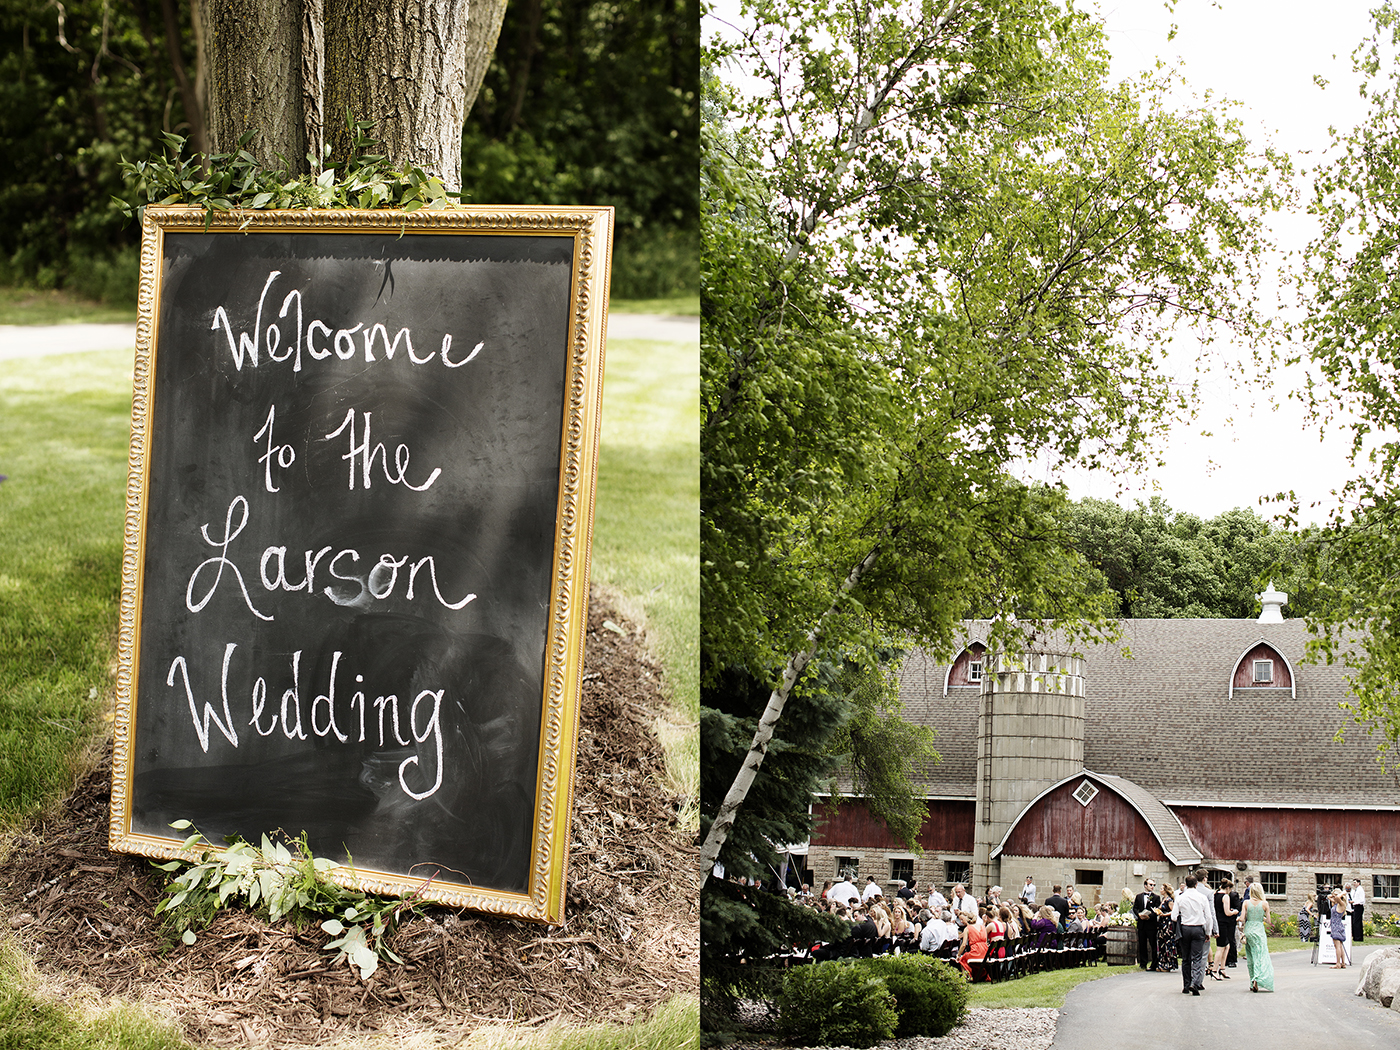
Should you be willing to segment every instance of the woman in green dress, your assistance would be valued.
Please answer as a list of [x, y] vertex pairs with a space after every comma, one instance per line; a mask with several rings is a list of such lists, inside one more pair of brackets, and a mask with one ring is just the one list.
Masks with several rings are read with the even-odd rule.
[[1244, 919], [1244, 953], [1246, 957], [1252, 992], [1274, 991], [1274, 973], [1269, 953], [1265, 921], [1271, 912], [1260, 885], [1257, 881], [1251, 885], [1249, 897], [1242, 910]]

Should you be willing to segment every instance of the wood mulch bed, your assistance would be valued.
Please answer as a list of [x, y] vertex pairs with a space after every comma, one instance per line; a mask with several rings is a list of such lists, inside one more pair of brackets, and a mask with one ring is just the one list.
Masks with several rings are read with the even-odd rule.
[[[192, 947], [172, 943], [153, 913], [166, 877], [146, 860], [107, 851], [111, 748], [55, 812], [14, 838], [0, 867], [0, 908], [14, 936], [47, 978], [134, 1000], [176, 1019], [190, 1040], [203, 1045], [317, 1045], [364, 1033], [383, 1032], [431, 1043], [454, 1041], [473, 1028], [499, 1023], [629, 1021], [698, 986], [698, 895], [692, 876], [698, 850], [676, 821], [680, 800], [666, 796], [661, 775], [664, 760], [651, 728], [664, 709], [659, 668], [638, 641], [639, 630], [595, 595], [589, 618], [564, 926], [556, 928], [434, 907], [405, 924], [390, 942], [405, 964], [385, 964], [365, 983], [322, 947], [330, 938], [313, 924], [299, 931], [286, 922], [273, 926], [248, 912], [223, 910]], [[604, 618], [624, 626], [626, 635], [603, 627]]]

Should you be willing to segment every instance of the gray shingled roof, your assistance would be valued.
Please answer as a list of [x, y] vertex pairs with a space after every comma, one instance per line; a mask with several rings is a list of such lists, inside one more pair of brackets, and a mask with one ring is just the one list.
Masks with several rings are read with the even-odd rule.
[[[1085, 657], [1086, 727], [1084, 766], [1125, 779], [1164, 803], [1400, 806], [1400, 774], [1383, 772], [1375, 759], [1374, 741], [1337, 706], [1350, 695], [1343, 667], [1303, 663], [1308, 633], [1302, 619], [1264, 625], [1253, 620], [1196, 619], [1125, 620], [1119, 644], [1079, 646]], [[900, 681], [906, 716], [937, 728], [941, 763], [923, 770], [926, 794], [975, 797], [975, 737], [980, 694], [967, 688], [942, 693], [948, 666], [919, 651], [907, 657]], [[1273, 645], [1294, 669], [1297, 700], [1282, 691], [1239, 690], [1229, 698], [1230, 677], [1239, 658], [1261, 639]], [[985, 627], [969, 623], [969, 638], [985, 638]], [[1346, 728], [1343, 743], [1332, 739], [1339, 728]]]

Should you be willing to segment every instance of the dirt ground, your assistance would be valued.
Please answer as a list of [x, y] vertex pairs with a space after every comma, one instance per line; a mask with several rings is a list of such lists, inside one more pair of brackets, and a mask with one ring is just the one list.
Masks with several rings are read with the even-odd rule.
[[[664, 760], [650, 728], [663, 709], [659, 667], [637, 641], [638, 629], [595, 597], [589, 618], [564, 926], [555, 928], [434, 907], [405, 924], [389, 943], [405, 964], [383, 964], [366, 984], [322, 947], [329, 938], [314, 923], [299, 932], [286, 921], [274, 927], [246, 911], [223, 911], [192, 946], [172, 945], [152, 911], [167, 877], [146, 860], [107, 851], [111, 751], [81, 780], [71, 798], [14, 840], [0, 868], [0, 908], [15, 937], [44, 975], [143, 1003], [177, 1019], [191, 1041], [204, 1045], [319, 1045], [374, 1031], [450, 1044], [475, 1027], [502, 1022], [624, 1022], [645, 1014], [672, 996], [698, 988], [698, 895], [693, 883], [696, 847], [676, 822], [680, 800], [667, 796], [659, 775]], [[626, 636], [603, 627], [604, 618], [625, 626]]]

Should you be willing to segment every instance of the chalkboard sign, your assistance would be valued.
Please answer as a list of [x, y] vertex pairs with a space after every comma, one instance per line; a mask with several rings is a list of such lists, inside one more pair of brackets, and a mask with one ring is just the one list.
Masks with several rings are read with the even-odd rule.
[[188, 819], [213, 843], [236, 833], [256, 843], [264, 832], [307, 833], [315, 854], [342, 860], [341, 879], [381, 892], [416, 890], [445, 903], [546, 922], [561, 922], [585, 615], [612, 219], [611, 209], [263, 212], [206, 218], [195, 208], [145, 210], [121, 611], [111, 827], [112, 848], [157, 857], [181, 856], [182, 837], [169, 824]]

